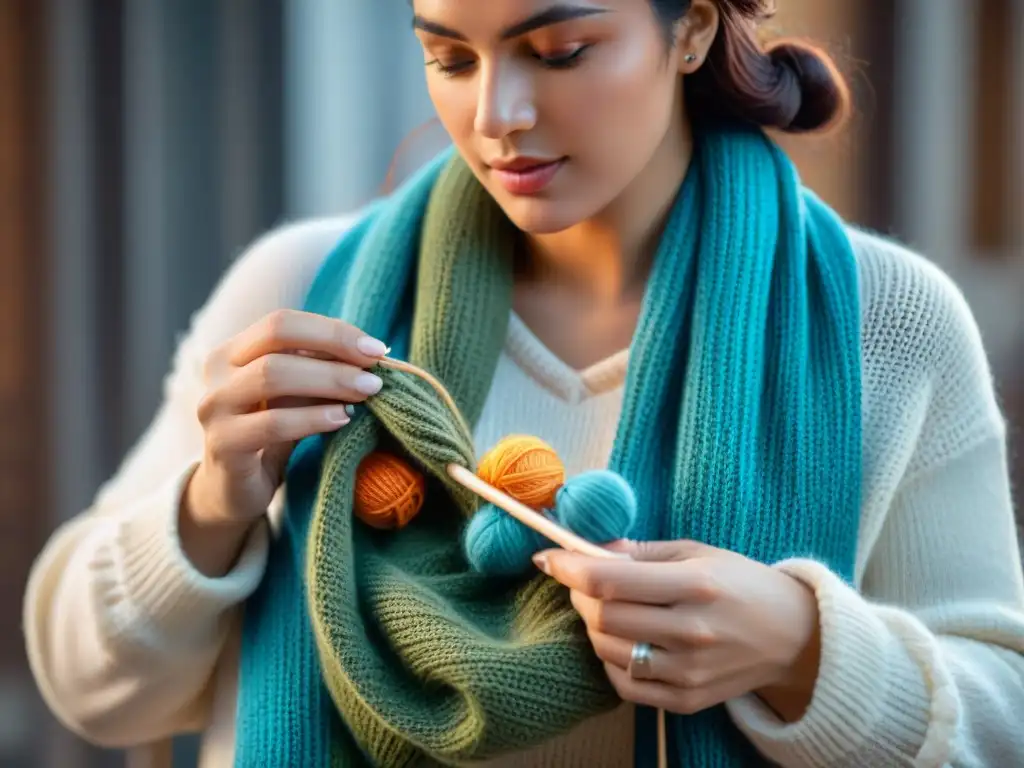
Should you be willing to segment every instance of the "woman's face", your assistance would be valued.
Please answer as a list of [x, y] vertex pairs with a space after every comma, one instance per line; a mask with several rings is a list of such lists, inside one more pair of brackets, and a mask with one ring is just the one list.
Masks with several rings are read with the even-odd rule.
[[414, 27], [425, 53], [428, 89], [440, 120], [470, 167], [516, 225], [533, 234], [555, 233], [600, 214], [657, 159], [670, 131], [678, 129], [682, 116], [678, 48], [666, 48], [665, 33], [647, 0], [414, 0]]

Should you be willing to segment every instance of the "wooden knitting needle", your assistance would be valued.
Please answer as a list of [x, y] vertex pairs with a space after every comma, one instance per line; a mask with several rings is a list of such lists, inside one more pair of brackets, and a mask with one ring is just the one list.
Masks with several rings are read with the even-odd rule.
[[[627, 554], [610, 551], [583, 538], [562, 526], [543, 514], [532, 509], [485, 481], [465, 467], [451, 462], [446, 468], [450, 477], [464, 487], [503, 510], [520, 522], [568, 551], [606, 559], [631, 559]], [[429, 384], [440, 396], [468, 433], [469, 429], [462, 419], [461, 413], [450, 394], [440, 381], [424, 370], [411, 364], [386, 357], [379, 362], [384, 367], [418, 376]]]
[[583, 538], [563, 527], [548, 517], [532, 509], [483, 480], [465, 467], [454, 463], [447, 466], [447, 473], [459, 484], [502, 509], [523, 524], [567, 550], [590, 556], [608, 559], [631, 559], [627, 554], [610, 551]]
[[473, 432], [465, 422], [460, 410], [451, 395], [443, 384], [435, 377], [427, 371], [413, 364], [387, 357], [383, 357], [378, 363], [383, 367], [413, 375], [423, 380], [435, 390], [445, 403], [467, 435]]

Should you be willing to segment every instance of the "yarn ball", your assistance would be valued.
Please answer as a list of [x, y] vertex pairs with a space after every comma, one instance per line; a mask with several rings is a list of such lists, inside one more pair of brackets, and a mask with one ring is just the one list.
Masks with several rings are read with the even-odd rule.
[[637, 502], [634, 490], [622, 476], [609, 470], [597, 470], [580, 474], [569, 479], [557, 493], [553, 516], [564, 527], [593, 543], [602, 544], [628, 537], [637, 517]]
[[425, 481], [423, 475], [397, 456], [380, 450], [366, 456], [357, 468], [356, 475], [354, 507], [355, 515], [366, 524], [381, 530], [400, 529], [407, 525], [418, 513], [422, 507], [425, 496]]
[[521, 435], [513, 435], [503, 439], [482, 458], [478, 466], [477, 473], [484, 481], [504, 492], [529, 507], [536, 509], [554, 506], [556, 493], [565, 481], [565, 467], [553, 448], [539, 438]]
[[512, 576], [521, 574], [532, 568], [532, 555], [551, 545], [545, 538], [492, 504], [484, 503], [470, 519], [464, 533], [464, 547], [467, 560], [472, 568], [479, 573], [498, 576]]

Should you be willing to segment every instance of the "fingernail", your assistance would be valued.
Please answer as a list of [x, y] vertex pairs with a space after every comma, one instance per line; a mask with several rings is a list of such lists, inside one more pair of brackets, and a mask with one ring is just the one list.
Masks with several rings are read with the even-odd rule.
[[386, 355], [388, 351], [388, 347], [381, 341], [375, 338], [369, 336], [365, 336], [357, 340], [356, 345], [357, 349], [362, 353], [370, 357], [382, 357]]
[[545, 553], [538, 553], [533, 556], [532, 560], [537, 568], [547, 575], [549, 575], [549, 569], [548, 558]]
[[366, 372], [359, 375], [356, 379], [354, 383], [355, 388], [360, 392], [366, 395], [373, 395], [378, 393], [383, 387], [383, 382], [381, 378], [374, 374]]
[[329, 422], [333, 424], [342, 425], [349, 423], [350, 419], [346, 407], [329, 408], [326, 413], [326, 417]]

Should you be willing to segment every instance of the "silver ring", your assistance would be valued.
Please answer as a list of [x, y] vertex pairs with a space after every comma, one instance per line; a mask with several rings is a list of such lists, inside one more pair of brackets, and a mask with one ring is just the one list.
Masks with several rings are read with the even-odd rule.
[[649, 680], [653, 678], [652, 669], [652, 648], [651, 644], [643, 642], [638, 642], [633, 645], [631, 653], [631, 657], [628, 670], [631, 677], [637, 680]]

